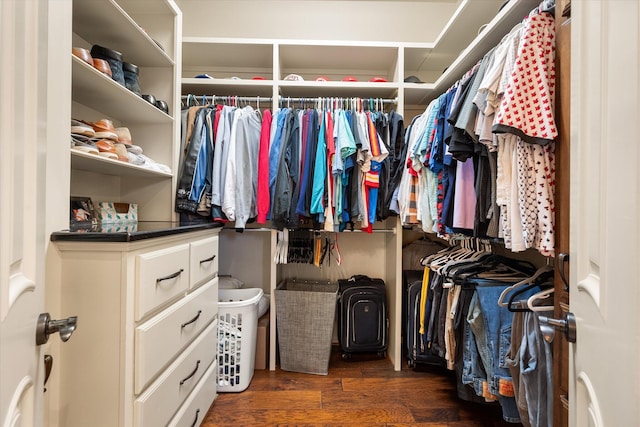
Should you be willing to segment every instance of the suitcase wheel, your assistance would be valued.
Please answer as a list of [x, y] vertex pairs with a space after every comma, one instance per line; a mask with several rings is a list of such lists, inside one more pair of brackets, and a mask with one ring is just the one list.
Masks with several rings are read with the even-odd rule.
[[341, 356], [343, 360], [350, 360], [352, 356], [352, 354], [348, 353], [342, 353], [342, 355]]

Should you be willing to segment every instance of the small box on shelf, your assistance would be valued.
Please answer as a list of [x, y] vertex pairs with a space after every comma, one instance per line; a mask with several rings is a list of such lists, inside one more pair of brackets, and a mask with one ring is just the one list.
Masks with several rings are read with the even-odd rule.
[[98, 221], [103, 225], [135, 225], [138, 221], [138, 208], [137, 204], [110, 202], [99, 202], [96, 209]]

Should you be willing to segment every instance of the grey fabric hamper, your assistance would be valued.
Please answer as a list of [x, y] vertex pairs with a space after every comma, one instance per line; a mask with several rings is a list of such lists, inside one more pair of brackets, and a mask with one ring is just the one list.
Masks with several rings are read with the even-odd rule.
[[295, 280], [286, 280], [278, 284], [275, 291], [277, 334], [278, 338], [280, 365], [281, 370], [323, 375], [328, 374], [329, 361], [331, 353], [333, 329], [337, 302], [338, 283]]

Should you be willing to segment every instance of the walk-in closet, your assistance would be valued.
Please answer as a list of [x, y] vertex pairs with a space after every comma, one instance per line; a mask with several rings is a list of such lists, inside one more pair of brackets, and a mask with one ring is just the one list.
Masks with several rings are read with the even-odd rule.
[[634, 136], [639, 110], [640, 0], [66, 0], [1, 0], [0, 5], [0, 130], [4, 153], [0, 163], [0, 425], [28, 427], [117, 427], [277, 425], [609, 427], [640, 425], [638, 314], [640, 158]]
[[[220, 273], [270, 295], [268, 370], [279, 370], [283, 345], [279, 340], [276, 289], [287, 280], [334, 282], [361, 274], [385, 280], [388, 307], [388, 358], [396, 372], [424, 363], [458, 371], [459, 395], [470, 401], [491, 401], [504, 407], [504, 420], [520, 423], [519, 409], [527, 413], [527, 399], [520, 399], [521, 408], [516, 407], [510, 372], [474, 374], [462, 370], [470, 355], [459, 350], [477, 343], [465, 341], [469, 304], [478, 283], [495, 283], [494, 292], [510, 286], [528, 288], [503, 302], [490, 292], [496, 306], [483, 316], [498, 317], [500, 309], [523, 318], [529, 296], [542, 292], [546, 317], [553, 317], [553, 292], [555, 167], [554, 142], [557, 132], [551, 105], [555, 83], [554, 2], [466, 2], [456, 6], [457, 11], [436, 39], [422, 38], [413, 31], [392, 36], [387, 22], [377, 35], [337, 28], [328, 40], [270, 28], [230, 37], [238, 29], [207, 28], [192, 4], [183, 4], [182, 100], [184, 156], [193, 156], [194, 174], [201, 159], [213, 156], [211, 178], [178, 178], [188, 186], [177, 189], [177, 208], [185, 220], [207, 215], [226, 223], [220, 232]], [[525, 327], [550, 359], [539, 369], [543, 384], [523, 382], [521, 393], [553, 395], [551, 344], [544, 341], [536, 323]], [[514, 91], [528, 91], [507, 102], [516, 103], [525, 98], [537, 105], [522, 113], [527, 119], [544, 108], [544, 121], [534, 127], [515, 126], [516, 106], [503, 113], [500, 101]], [[419, 326], [413, 348], [407, 331], [408, 289], [417, 276], [423, 287]], [[552, 425], [552, 400], [533, 412], [535, 425]], [[535, 71], [540, 88], [513, 86], [510, 76], [524, 80]], [[409, 269], [406, 260], [422, 240], [432, 242]], [[515, 63], [530, 53], [540, 60], [518, 70]], [[203, 214], [196, 211], [208, 200], [211, 209]], [[282, 3], [296, 17], [296, 6]], [[479, 300], [474, 297], [472, 310], [480, 310]], [[500, 123], [499, 137], [492, 133], [495, 124]], [[202, 143], [197, 135], [213, 134]], [[475, 27], [475, 31], [462, 31], [464, 25]], [[372, 8], [391, 6], [374, 2]], [[234, 163], [243, 158], [244, 169]], [[550, 47], [538, 51], [537, 43]], [[519, 49], [520, 39], [529, 43]]]

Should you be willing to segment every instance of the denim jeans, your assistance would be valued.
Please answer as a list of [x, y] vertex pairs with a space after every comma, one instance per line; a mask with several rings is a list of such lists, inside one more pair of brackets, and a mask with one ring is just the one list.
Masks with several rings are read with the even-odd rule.
[[516, 402], [522, 423], [524, 427], [531, 427], [529, 420], [527, 399], [525, 390], [521, 385], [521, 375], [519, 355], [524, 333], [524, 312], [515, 312], [512, 324], [512, 337], [510, 347], [506, 357], [506, 362], [512, 376], [514, 387], [514, 391]]
[[[506, 357], [511, 344], [511, 333], [513, 314], [506, 307], [502, 307], [497, 304], [500, 295], [507, 286], [485, 285], [476, 287], [478, 302], [484, 322], [484, 328], [486, 335], [486, 349], [480, 350], [482, 352], [488, 352], [490, 359], [487, 369], [489, 374], [487, 378], [489, 392], [498, 396], [503, 410], [503, 418], [510, 422], [519, 422], [520, 418], [515, 399], [512, 377], [507, 364]], [[537, 287], [521, 294], [521, 298], [525, 298], [538, 291]]]
[[[488, 387], [487, 374], [481, 358], [476, 337], [473, 333], [471, 326], [467, 323], [463, 330], [463, 360], [462, 383], [470, 385], [478, 396], [482, 396], [488, 401], [495, 400], [495, 396], [489, 393]], [[470, 305], [469, 312], [472, 312], [472, 305]]]
[[[480, 304], [480, 299], [476, 291], [470, 303], [467, 319], [469, 326], [469, 357], [467, 380], [471, 380], [475, 391], [488, 401], [498, 400], [502, 409], [503, 417], [506, 421], [516, 423], [520, 421], [520, 417], [516, 402], [512, 395], [506, 395], [509, 391], [507, 384], [508, 378], [501, 377], [498, 381], [504, 387], [497, 389], [493, 386], [495, 377], [496, 379], [494, 358], [491, 349], [494, 345], [489, 339], [490, 335], [488, 331]], [[475, 353], [472, 343], [475, 339]]]
[[538, 316], [542, 315], [551, 316], [553, 312], [526, 312], [524, 316], [523, 329], [523, 338], [519, 354], [519, 359], [521, 371], [521, 387], [524, 389], [527, 403], [529, 421], [532, 427], [553, 427], [553, 364], [551, 343], [545, 341], [540, 330]]

